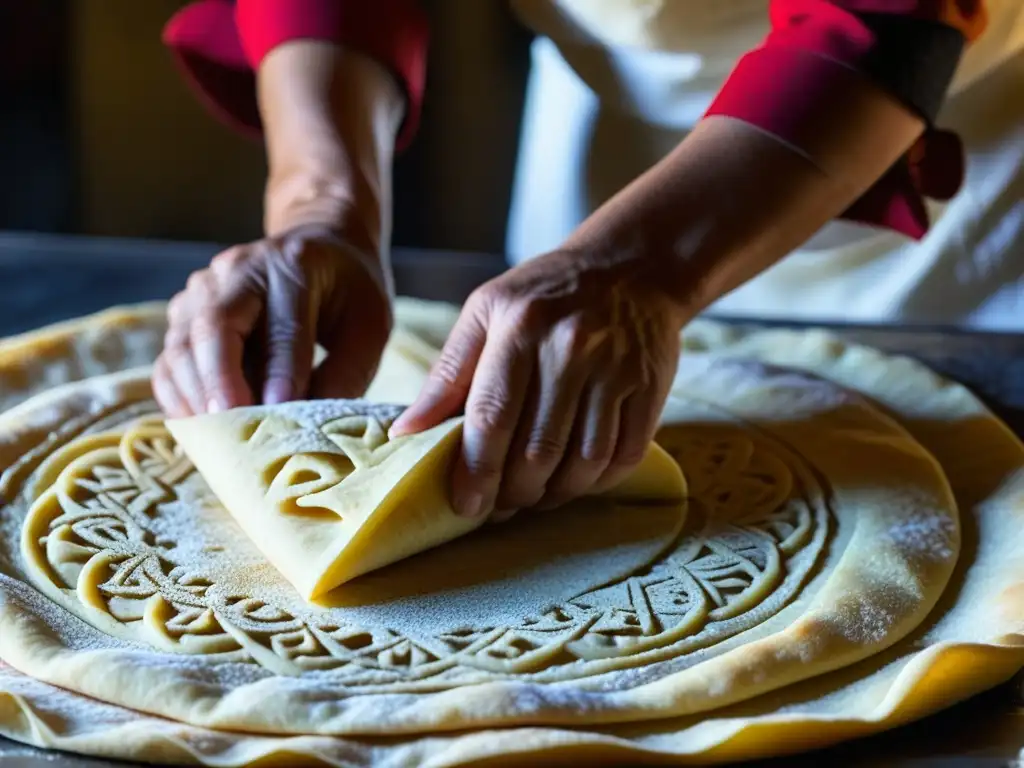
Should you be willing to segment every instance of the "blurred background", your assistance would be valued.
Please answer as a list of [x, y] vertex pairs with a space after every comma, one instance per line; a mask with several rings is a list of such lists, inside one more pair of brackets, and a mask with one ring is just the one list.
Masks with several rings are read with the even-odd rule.
[[[0, 230], [9, 230], [232, 243], [260, 236], [264, 164], [261, 146], [231, 133], [210, 117], [188, 91], [160, 37], [162, 27], [185, 0], [0, 0], [0, 179]], [[470, 0], [434, 0], [424, 3], [432, 17], [433, 43], [423, 127], [413, 147], [396, 164], [394, 245], [500, 253], [502, 248], [528, 61], [529, 33], [514, 21], [505, 3]], [[473, 68], [460, 68], [457, 62], [474, 61]]]

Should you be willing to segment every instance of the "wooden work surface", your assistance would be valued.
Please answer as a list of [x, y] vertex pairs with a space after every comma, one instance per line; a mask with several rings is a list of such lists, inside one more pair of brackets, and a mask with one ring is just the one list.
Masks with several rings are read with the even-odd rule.
[[[0, 234], [0, 337], [125, 303], [168, 298], [183, 285], [189, 272], [206, 264], [217, 249], [212, 245], [9, 234]], [[819, 753], [756, 764], [761, 768], [820, 766], [862, 766], [866, 768], [1024, 768], [1017, 760], [1024, 748], [1024, 701], [1020, 679], [912, 726]], [[845, 338], [889, 352], [917, 358], [935, 370], [972, 388], [1019, 434], [1024, 437], [1024, 335], [968, 333], [950, 329], [832, 326], [832, 330]], [[503, 262], [495, 256], [397, 250], [394, 256], [398, 293], [459, 303], [472, 288], [502, 270]], [[0, 768], [94, 768], [115, 763], [54, 755], [0, 739]], [[803, 327], [802, 323], [746, 323], [742, 325]]]

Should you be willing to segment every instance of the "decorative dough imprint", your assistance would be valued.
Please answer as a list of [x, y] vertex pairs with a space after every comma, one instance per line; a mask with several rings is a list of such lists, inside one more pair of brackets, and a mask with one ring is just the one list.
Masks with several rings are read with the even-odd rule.
[[[431, 636], [408, 635], [384, 626], [356, 626], [341, 608], [304, 613], [300, 603], [274, 605], [266, 595], [243, 594], [236, 585], [218, 582], [230, 540], [201, 547], [160, 537], [158, 521], [171, 504], [197, 505], [194, 488], [199, 478], [156, 417], [137, 420], [118, 430], [77, 437], [46, 462], [54, 482], [33, 504], [23, 526], [22, 547], [33, 582], [53, 599], [105, 632], [142, 641], [167, 651], [259, 664], [277, 675], [323, 670], [345, 685], [375, 685], [421, 681], [442, 687], [491, 675], [526, 675], [539, 680], [591, 675], [655, 658], [675, 658], [714, 644], [756, 625], [778, 611], [797, 593], [822, 552], [830, 520], [824, 494], [801, 459], [753, 430], [734, 423], [665, 428], [658, 438], [687, 474], [692, 497], [686, 531], [668, 551], [645, 569], [552, 606], [538, 606], [536, 614], [505, 626], [469, 626]], [[388, 449], [386, 420], [347, 416], [324, 425], [323, 432], [345, 455], [296, 454], [275, 468], [270, 490], [296, 514], [319, 514], [315, 496], [343, 481], [352, 472], [381, 460]], [[290, 426], [266, 421], [252, 425], [247, 440], [261, 440]]]
[[[282, 514], [327, 522], [337, 522], [344, 517], [331, 503], [333, 491], [355, 473], [376, 467], [393, 453], [396, 445], [388, 440], [388, 429], [402, 409], [392, 406], [376, 406], [364, 413], [350, 414], [333, 419], [319, 426], [319, 435], [338, 450], [318, 450], [295, 453], [287, 452], [269, 463], [263, 470], [263, 480], [267, 489], [265, 496]], [[303, 432], [303, 426], [286, 414], [278, 413], [256, 416], [242, 426], [241, 438], [246, 445], [255, 448], [270, 445], [280, 446]]]
[[[321, 504], [319, 495], [333, 490], [354, 473], [378, 465], [393, 452], [395, 444], [388, 441], [387, 431], [394, 419], [367, 414], [344, 416], [330, 421], [320, 427], [320, 432], [343, 453], [309, 452], [282, 457], [265, 468], [265, 481], [269, 487], [265, 496], [279, 507], [281, 513], [316, 518], [330, 519], [341, 516], [327, 504]], [[301, 425], [285, 417], [269, 415], [246, 425], [247, 443], [255, 446], [301, 431]]]

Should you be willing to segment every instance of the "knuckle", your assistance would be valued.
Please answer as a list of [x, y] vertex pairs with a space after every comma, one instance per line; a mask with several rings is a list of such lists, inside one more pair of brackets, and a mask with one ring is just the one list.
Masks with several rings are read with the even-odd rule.
[[151, 380], [155, 396], [160, 404], [165, 406], [172, 401], [177, 399], [174, 395], [174, 387], [173, 380], [166, 357], [162, 354], [157, 360], [154, 366]]
[[467, 409], [466, 417], [472, 427], [485, 433], [508, 430], [514, 426], [508, 405], [508, 399], [503, 393], [491, 390], [482, 392], [477, 395]]
[[165, 334], [162, 355], [166, 362], [170, 362], [174, 357], [188, 351], [189, 343], [189, 337], [187, 331], [183, 328], [179, 326], [171, 326]]
[[301, 338], [289, 337], [272, 343], [268, 343], [266, 360], [264, 369], [267, 379], [272, 379], [290, 384], [304, 389], [310, 374], [307, 361], [312, 361], [312, 344]]
[[228, 314], [221, 306], [214, 305], [203, 308], [190, 323], [189, 335], [192, 342], [196, 343], [208, 340], [220, 335], [229, 322]]
[[460, 367], [457, 361], [458, 353], [452, 354], [446, 350], [437, 360], [431, 369], [430, 376], [434, 384], [446, 387], [454, 386], [459, 379]]
[[614, 456], [611, 463], [617, 470], [627, 470], [632, 469], [639, 465], [646, 453], [647, 449], [646, 442], [642, 441], [631, 440], [619, 446]]
[[166, 381], [169, 377], [167, 366], [167, 362], [165, 353], [161, 352], [154, 362], [151, 375], [151, 380], [154, 384]]
[[502, 298], [503, 290], [500, 283], [497, 279], [486, 282], [472, 291], [465, 303], [465, 307], [471, 311], [476, 311], [483, 310], [493, 305]]
[[172, 296], [167, 305], [167, 320], [170, 325], [178, 325], [187, 322], [188, 312], [188, 298], [185, 291], [181, 291]]
[[170, 321], [173, 321], [175, 317], [181, 313], [183, 298], [182, 292], [176, 292], [169, 300], [167, 304], [166, 311], [167, 316]]
[[171, 417], [178, 415], [179, 407], [179, 400], [167, 391], [167, 385], [163, 382], [156, 380], [153, 383], [153, 392], [154, 398], [162, 410]]
[[501, 480], [503, 466], [490, 457], [465, 455], [463, 459], [467, 474], [477, 486], [495, 484]]
[[593, 460], [576, 455], [561, 468], [549, 485], [547, 497], [547, 501], [551, 503], [564, 503], [580, 496], [589, 490], [603, 473], [610, 462], [610, 455], [608, 460]]
[[608, 439], [594, 439], [592, 438], [585, 441], [581, 446], [581, 452], [580, 461], [590, 465], [607, 465], [613, 458], [615, 449], [613, 444]]
[[556, 436], [541, 432], [536, 432], [529, 437], [524, 453], [524, 458], [527, 463], [534, 465], [547, 465], [555, 463], [564, 455], [566, 446], [565, 441]]
[[211, 261], [211, 265], [223, 269], [229, 270], [238, 266], [246, 261], [251, 250], [246, 246], [237, 245], [225, 250], [217, 254]]
[[266, 332], [266, 343], [269, 348], [277, 350], [296, 346], [307, 333], [307, 329], [301, 321], [296, 318], [281, 314], [276, 314], [270, 318]]
[[540, 302], [529, 300], [517, 300], [512, 302], [506, 311], [506, 315], [510, 331], [514, 334], [518, 334], [528, 338], [533, 337], [539, 329], [543, 328], [545, 324], [545, 313]]
[[196, 271], [189, 275], [186, 281], [186, 292], [202, 295], [209, 293], [211, 286], [211, 276], [209, 270], [203, 269]]
[[190, 348], [183, 346], [174, 346], [166, 349], [164, 355], [169, 378], [173, 378], [175, 370], [180, 373], [188, 370], [191, 365], [192, 356], [192, 352]]

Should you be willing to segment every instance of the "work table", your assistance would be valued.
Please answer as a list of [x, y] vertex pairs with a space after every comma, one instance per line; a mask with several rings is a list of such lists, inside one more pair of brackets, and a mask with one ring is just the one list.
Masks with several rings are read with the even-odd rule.
[[[0, 234], [0, 337], [107, 308], [112, 305], [168, 298], [183, 286], [188, 273], [205, 265], [217, 250], [215, 245], [103, 239], [27, 234]], [[917, 724], [823, 753], [762, 763], [763, 768], [779, 766], [863, 766], [867, 768], [1017, 768], [1016, 758], [1024, 747], [1024, 701], [1019, 680]], [[834, 326], [830, 328], [845, 338], [889, 352], [917, 358], [935, 370], [972, 388], [1019, 434], [1024, 436], [1024, 334], [988, 334], [937, 328]], [[505, 264], [497, 256], [397, 249], [393, 257], [398, 293], [435, 300], [460, 301], [477, 285], [501, 271]], [[0, 765], [21, 768], [51, 767], [94, 768], [115, 763], [54, 755], [0, 739]], [[743, 325], [803, 327], [804, 323], [741, 321]]]

